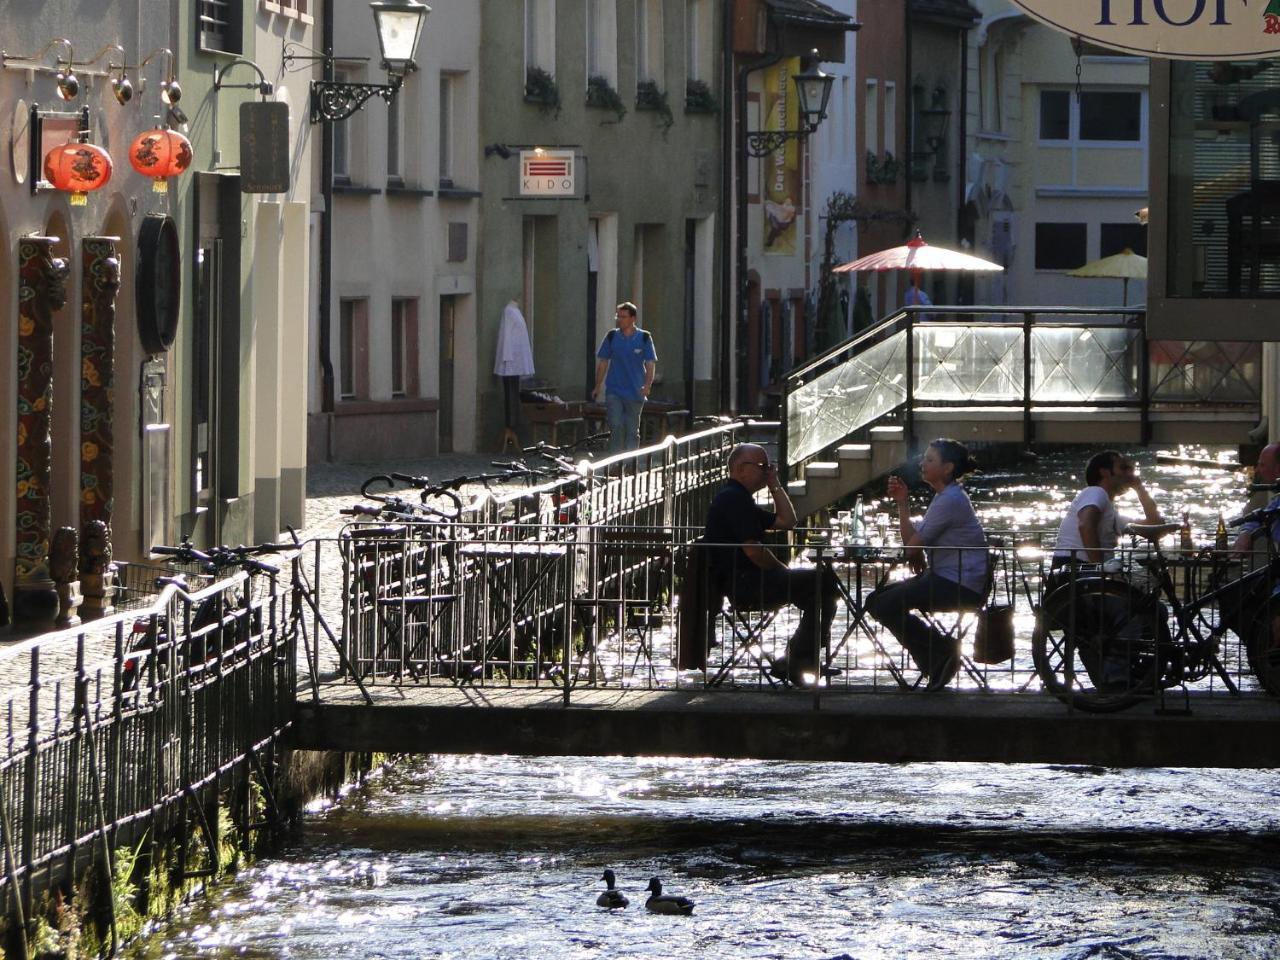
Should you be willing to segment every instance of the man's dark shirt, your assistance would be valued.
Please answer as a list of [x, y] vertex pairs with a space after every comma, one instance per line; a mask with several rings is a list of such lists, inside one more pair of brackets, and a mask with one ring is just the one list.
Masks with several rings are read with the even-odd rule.
[[[758, 506], [750, 492], [738, 481], [730, 479], [714, 499], [709, 509], [704, 539], [708, 545], [760, 542], [776, 520], [776, 514]], [[711, 548], [711, 570], [717, 584], [728, 585], [735, 573], [741, 575], [758, 569], [739, 547]]]

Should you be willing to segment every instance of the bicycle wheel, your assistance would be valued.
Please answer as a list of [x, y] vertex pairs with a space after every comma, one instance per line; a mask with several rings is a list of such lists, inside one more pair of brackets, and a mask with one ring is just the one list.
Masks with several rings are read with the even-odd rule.
[[1092, 712], [1113, 712], [1128, 708], [1155, 690], [1157, 662], [1155, 642], [1170, 643], [1161, 605], [1128, 584], [1117, 580], [1091, 579], [1065, 584], [1048, 594], [1039, 611], [1033, 638], [1033, 661], [1045, 688], [1061, 701], [1082, 710]]
[[1250, 668], [1264, 689], [1273, 696], [1280, 696], [1280, 601], [1272, 600], [1261, 607], [1247, 628], [1246, 653]]

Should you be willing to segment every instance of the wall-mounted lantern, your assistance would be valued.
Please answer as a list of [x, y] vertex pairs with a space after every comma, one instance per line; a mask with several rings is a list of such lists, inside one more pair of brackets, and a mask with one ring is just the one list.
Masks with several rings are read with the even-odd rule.
[[[381, 57], [381, 66], [387, 73], [387, 83], [379, 84], [324, 80], [311, 81], [310, 123], [342, 121], [355, 114], [372, 96], [380, 96], [389, 104], [393, 101], [406, 76], [417, 69], [415, 57], [426, 15], [432, 11], [430, 7], [415, 0], [374, 0], [369, 5], [375, 21]], [[337, 58], [323, 54], [308, 55], [291, 52], [298, 45], [288, 44], [282, 60], [286, 64], [295, 59], [322, 60], [330, 64], [335, 58], [345, 60], [354, 58]]]
[[919, 111], [923, 143], [934, 160], [933, 178], [935, 182], [945, 182], [951, 178], [947, 166], [946, 140], [951, 112], [946, 103], [946, 90], [940, 85], [933, 89], [930, 106]]
[[112, 160], [105, 150], [89, 142], [89, 132], [87, 128], [81, 130], [78, 141], [53, 147], [44, 158], [44, 178], [53, 188], [71, 194], [69, 201], [72, 206], [83, 206], [87, 204], [87, 193], [100, 189], [108, 183], [112, 174]]
[[796, 86], [798, 110], [801, 125], [799, 129], [791, 131], [748, 131], [746, 135], [746, 151], [752, 157], [765, 157], [792, 139], [803, 140], [815, 131], [825, 117], [834, 78], [818, 68], [819, 56], [818, 49], [813, 49], [810, 55], [810, 66], [793, 78]]
[[193, 151], [190, 141], [180, 133], [163, 127], [141, 133], [131, 144], [129, 150], [129, 161], [134, 170], [153, 181], [153, 192], [166, 193], [168, 188], [168, 178], [178, 176], [189, 168], [193, 158]]

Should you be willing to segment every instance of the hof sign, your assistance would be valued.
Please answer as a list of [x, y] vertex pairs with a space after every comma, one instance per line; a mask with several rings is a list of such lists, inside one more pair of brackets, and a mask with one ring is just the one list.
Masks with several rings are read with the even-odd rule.
[[1280, 0], [1011, 0], [1018, 7], [1045, 24], [1098, 45], [1131, 54], [1173, 59], [1200, 60], [1226, 60], [1259, 59], [1280, 56]]
[[573, 197], [576, 193], [576, 159], [573, 150], [536, 150], [520, 152], [520, 173], [519, 196], [524, 197]]

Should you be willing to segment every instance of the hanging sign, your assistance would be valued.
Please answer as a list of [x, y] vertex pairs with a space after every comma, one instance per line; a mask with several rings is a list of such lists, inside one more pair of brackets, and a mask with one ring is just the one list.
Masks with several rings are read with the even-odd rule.
[[1097, 45], [1131, 54], [1171, 59], [1202, 60], [1235, 60], [1280, 57], [1280, 0], [1011, 0], [1017, 7], [1049, 26]]
[[290, 186], [289, 127], [289, 110], [287, 102], [243, 102], [240, 107], [240, 174], [241, 192], [247, 194], [286, 193]]
[[576, 191], [575, 158], [573, 150], [552, 150], [536, 149], [520, 151], [520, 172], [519, 195], [525, 197], [574, 197]]

